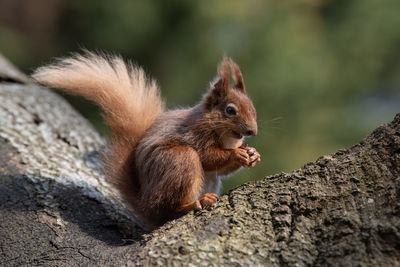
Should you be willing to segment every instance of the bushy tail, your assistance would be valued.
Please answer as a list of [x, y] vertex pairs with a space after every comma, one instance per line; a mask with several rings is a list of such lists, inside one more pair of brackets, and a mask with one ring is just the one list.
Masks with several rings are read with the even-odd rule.
[[[119, 56], [99, 55], [87, 51], [82, 55], [76, 54], [71, 57], [58, 59], [55, 63], [38, 68], [31, 76], [40, 83], [51, 87], [60, 89], [69, 93], [82, 96], [98, 104], [104, 111], [103, 116], [113, 135], [111, 150], [106, 159], [112, 170], [111, 176], [126, 176], [122, 173], [130, 172], [130, 170], [125, 170], [133, 149], [140, 138], [157, 117], [164, 109], [164, 104], [160, 96], [160, 91], [155, 81], [147, 78], [143, 70], [129, 62], [125, 63]], [[120, 177], [113, 177], [113, 180], [125, 180]]]
[[69, 58], [62, 58], [53, 64], [41, 67], [36, 70], [32, 76], [36, 80], [45, 85], [65, 91], [72, 94], [80, 95], [100, 105], [105, 112], [104, 117], [113, 134], [122, 138], [126, 138], [135, 143], [154, 120], [164, 110], [164, 104], [161, 98], [159, 89], [155, 81], [147, 78], [143, 70], [129, 62], [125, 63], [119, 56], [100, 56], [87, 51], [84, 55], [77, 54]]

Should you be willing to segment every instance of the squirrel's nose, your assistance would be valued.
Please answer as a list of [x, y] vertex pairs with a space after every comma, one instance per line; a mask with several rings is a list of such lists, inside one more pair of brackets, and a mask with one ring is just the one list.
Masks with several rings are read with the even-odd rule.
[[250, 126], [249, 126], [247, 131], [246, 134], [246, 135], [250, 136], [254, 136], [257, 135], [257, 124], [255, 124]]
[[252, 136], [257, 135], [253, 132], [255, 131], [250, 130], [249, 131], [248, 130], [246, 134], [249, 136]]

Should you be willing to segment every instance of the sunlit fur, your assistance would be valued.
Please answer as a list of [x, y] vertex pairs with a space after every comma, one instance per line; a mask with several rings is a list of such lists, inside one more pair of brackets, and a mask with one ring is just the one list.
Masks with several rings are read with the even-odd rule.
[[[147, 79], [142, 69], [127, 63], [117, 56], [99, 56], [86, 51], [86, 54], [62, 59], [51, 65], [39, 68], [32, 76], [40, 83], [64, 90], [70, 93], [81, 95], [99, 104], [105, 111], [105, 119], [112, 132], [111, 147], [104, 159], [104, 164], [109, 180], [115, 184], [133, 212], [140, 217], [148, 230], [168, 220], [179, 216], [198, 206], [197, 200], [205, 193], [219, 193], [220, 185], [219, 177], [230, 174], [244, 166], [236, 157], [237, 149], [224, 149], [224, 142], [233, 136], [233, 131], [244, 135], [257, 134], [256, 112], [252, 103], [246, 93], [242, 75], [237, 64], [225, 57], [218, 68], [218, 76], [200, 102], [192, 108], [173, 110], [164, 112], [164, 104], [160, 97], [159, 89], [154, 81]], [[234, 104], [238, 110], [236, 116], [231, 116], [225, 112], [227, 104]], [[234, 83], [233, 87], [228, 86], [231, 72]]]
[[123, 189], [126, 183], [117, 178], [127, 174], [126, 163], [133, 149], [145, 131], [164, 110], [164, 103], [160, 96], [160, 91], [155, 81], [148, 78], [142, 68], [135, 66], [131, 62], [125, 63], [120, 56], [100, 55], [87, 51], [83, 55], [75, 54], [71, 57], [58, 59], [52, 64], [37, 69], [32, 76], [37, 81], [50, 87], [61, 89], [69, 93], [83, 96], [101, 106], [104, 111], [103, 117], [112, 131], [111, 145], [105, 160], [107, 175]]

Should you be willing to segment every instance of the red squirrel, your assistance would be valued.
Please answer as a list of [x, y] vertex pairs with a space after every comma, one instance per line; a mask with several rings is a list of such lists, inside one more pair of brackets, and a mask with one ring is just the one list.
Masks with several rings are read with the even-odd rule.
[[[107, 177], [117, 188], [129, 208], [142, 222], [145, 229], [151, 229], [193, 210], [199, 210], [213, 206], [218, 200], [218, 194], [221, 186], [220, 177], [228, 175], [245, 166], [253, 167], [260, 159], [260, 154], [243, 142], [244, 136], [253, 136], [257, 134], [256, 111], [252, 102], [247, 95], [242, 74], [237, 64], [225, 56], [218, 68], [217, 76], [198, 104], [190, 108], [166, 110], [158, 86], [154, 80], [147, 77], [143, 69], [129, 62], [125, 62], [119, 56], [99, 55], [87, 51], [83, 54], [76, 54], [71, 57], [58, 59], [55, 63], [38, 68], [32, 76], [39, 83], [84, 97], [98, 104], [104, 111], [103, 116], [112, 133], [109, 150], [104, 154], [103, 163]], [[229, 86], [231, 74], [234, 86]]]

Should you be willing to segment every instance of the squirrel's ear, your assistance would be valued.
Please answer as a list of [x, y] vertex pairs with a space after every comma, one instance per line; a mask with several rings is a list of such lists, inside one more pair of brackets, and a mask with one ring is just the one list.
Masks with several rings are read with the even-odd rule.
[[230, 68], [230, 64], [229, 60], [225, 55], [223, 59], [221, 62], [218, 67], [217, 78], [211, 84], [210, 89], [207, 95], [206, 100], [206, 107], [210, 109], [214, 106], [218, 105], [220, 103], [221, 99], [227, 95], [229, 90]]
[[229, 82], [230, 74], [229, 69], [230, 69], [229, 65], [229, 61], [227, 57], [225, 55], [224, 57], [220, 64], [219, 63], [218, 72], [218, 77], [216, 82], [214, 82], [211, 89], [213, 90], [217, 90], [220, 95], [225, 95], [228, 93], [229, 87]]
[[211, 83], [210, 89], [207, 94], [206, 101], [206, 105], [207, 109], [212, 109], [212, 107], [217, 106], [220, 102], [222, 98], [226, 95], [226, 91], [224, 88], [224, 82], [219, 76], [215, 81]]
[[231, 58], [229, 61], [230, 68], [232, 73], [232, 77], [234, 82], [234, 88], [244, 93], [246, 93], [243, 77], [239, 67]]

